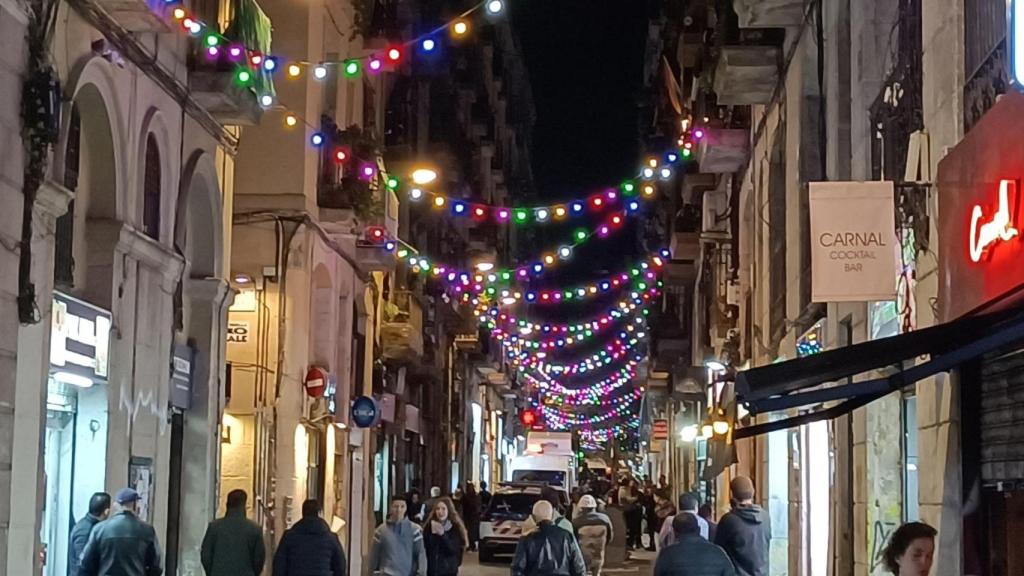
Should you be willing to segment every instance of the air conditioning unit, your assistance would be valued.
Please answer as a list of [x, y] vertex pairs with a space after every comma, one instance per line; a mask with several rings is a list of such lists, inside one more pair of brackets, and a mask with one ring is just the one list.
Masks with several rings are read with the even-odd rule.
[[[729, 207], [729, 192], [720, 188], [704, 192], [702, 214], [702, 237], [707, 240], [729, 240]], [[722, 181], [727, 182], [728, 178]]]

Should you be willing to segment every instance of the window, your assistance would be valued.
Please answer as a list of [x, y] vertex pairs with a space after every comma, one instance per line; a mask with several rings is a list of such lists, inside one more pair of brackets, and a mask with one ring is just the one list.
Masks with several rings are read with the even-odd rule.
[[161, 176], [159, 149], [155, 137], [149, 133], [146, 142], [143, 185], [144, 183], [143, 198], [143, 232], [152, 239], [159, 240], [160, 226]]
[[[68, 289], [74, 286], [74, 259], [73, 252], [75, 203], [73, 199], [68, 205], [67, 212], [57, 219], [55, 231], [54, 279], [55, 287]], [[77, 105], [72, 105], [65, 150], [63, 186], [73, 193], [77, 191], [80, 168], [81, 120]]]

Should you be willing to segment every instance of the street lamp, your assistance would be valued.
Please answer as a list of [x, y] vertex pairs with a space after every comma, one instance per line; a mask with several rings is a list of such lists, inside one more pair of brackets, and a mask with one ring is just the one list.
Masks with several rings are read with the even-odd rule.
[[698, 429], [697, 425], [689, 425], [684, 427], [683, 427], [680, 433], [680, 437], [681, 441], [686, 443], [690, 443], [695, 441], [698, 435]]
[[718, 372], [723, 372], [727, 369], [725, 365], [721, 362], [717, 360], [707, 360], [705, 363], [705, 367], [713, 371]]
[[425, 168], [419, 168], [413, 171], [411, 175], [413, 182], [418, 185], [426, 185], [435, 181], [438, 177], [437, 173], [434, 169], [423, 167]]

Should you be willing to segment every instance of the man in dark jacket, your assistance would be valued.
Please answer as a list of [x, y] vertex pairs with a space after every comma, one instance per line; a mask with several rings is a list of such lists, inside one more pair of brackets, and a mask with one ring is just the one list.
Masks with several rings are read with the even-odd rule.
[[738, 476], [731, 481], [730, 488], [733, 506], [730, 512], [723, 516], [717, 527], [715, 543], [723, 548], [732, 560], [739, 576], [765, 576], [768, 572], [768, 557], [770, 542], [770, 532], [769, 519], [765, 511], [753, 503], [754, 492], [752, 480], [743, 476]]
[[139, 494], [131, 488], [122, 488], [115, 496], [115, 501], [120, 505], [120, 511], [109, 518], [95, 525], [82, 556], [79, 572], [79, 576], [105, 576], [115, 574], [122, 576], [160, 576], [162, 572], [159, 546], [154, 528], [138, 518], [136, 512]]
[[78, 576], [81, 558], [94, 526], [108, 517], [111, 504], [111, 498], [109, 494], [103, 492], [99, 492], [92, 495], [90, 499], [88, 513], [76, 523], [71, 532], [69, 541], [68, 576]]
[[317, 500], [311, 499], [303, 502], [301, 519], [285, 532], [281, 539], [274, 557], [273, 576], [345, 576], [347, 563], [344, 552], [337, 537], [320, 516], [321, 508]]
[[565, 530], [557, 527], [551, 522], [553, 510], [550, 502], [540, 500], [534, 504], [532, 516], [538, 524], [538, 530], [518, 542], [511, 570], [511, 576], [586, 576], [586, 569], [584, 559], [574, 536]]
[[689, 513], [680, 513], [673, 518], [672, 525], [675, 536], [675, 543], [660, 551], [655, 567], [654, 576], [736, 576], [736, 571], [731, 560], [722, 548], [707, 541], [701, 535], [697, 516]]
[[265, 562], [265, 548], [261, 528], [246, 518], [247, 493], [243, 490], [233, 490], [227, 495], [225, 516], [209, 524], [201, 546], [201, 561], [207, 576], [259, 576], [262, 572]]

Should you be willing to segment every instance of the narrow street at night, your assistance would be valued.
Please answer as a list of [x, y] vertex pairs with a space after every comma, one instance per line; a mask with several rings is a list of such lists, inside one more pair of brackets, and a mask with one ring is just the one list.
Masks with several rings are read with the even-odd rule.
[[1024, 0], [0, 0], [0, 576], [1024, 576], [1024, 198]]

